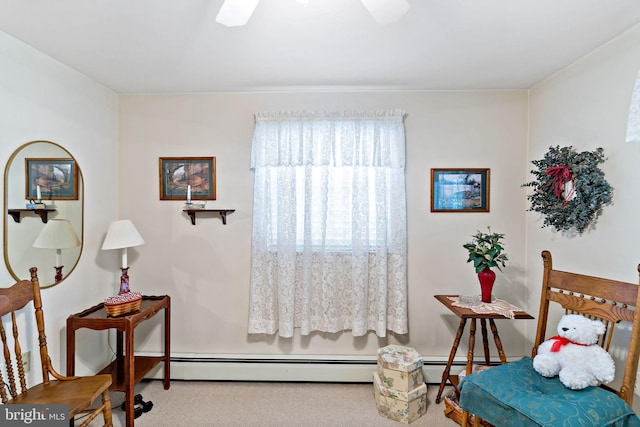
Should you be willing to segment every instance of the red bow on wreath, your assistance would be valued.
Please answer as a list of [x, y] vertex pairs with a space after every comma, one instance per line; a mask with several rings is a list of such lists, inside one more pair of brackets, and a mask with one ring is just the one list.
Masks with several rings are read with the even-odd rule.
[[571, 173], [568, 166], [556, 166], [554, 167], [550, 167], [546, 169], [545, 174], [552, 178], [552, 183], [556, 197], [560, 200], [562, 199], [562, 195], [564, 188], [564, 183], [571, 180]]

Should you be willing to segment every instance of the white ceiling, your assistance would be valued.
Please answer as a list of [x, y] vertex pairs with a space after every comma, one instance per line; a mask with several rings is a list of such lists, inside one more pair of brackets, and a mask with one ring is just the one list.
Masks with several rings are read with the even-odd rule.
[[120, 93], [153, 93], [288, 90], [377, 90], [527, 89], [640, 22], [640, 0], [409, 0], [410, 10], [397, 24], [379, 27], [358, 0], [310, 0], [308, 7], [293, 0], [262, 0], [246, 26], [229, 28], [215, 22], [215, 18], [223, 0], [0, 0], [0, 30], [9, 34]]

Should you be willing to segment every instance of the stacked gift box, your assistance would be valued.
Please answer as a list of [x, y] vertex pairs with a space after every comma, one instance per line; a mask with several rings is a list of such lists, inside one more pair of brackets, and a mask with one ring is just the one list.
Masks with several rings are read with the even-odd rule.
[[408, 424], [422, 416], [426, 411], [426, 399], [427, 387], [424, 382], [422, 370], [423, 360], [415, 350], [409, 347], [394, 345], [389, 345], [378, 350], [377, 357], [377, 370], [374, 374], [374, 394], [377, 408], [380, 414], [390, 419]]

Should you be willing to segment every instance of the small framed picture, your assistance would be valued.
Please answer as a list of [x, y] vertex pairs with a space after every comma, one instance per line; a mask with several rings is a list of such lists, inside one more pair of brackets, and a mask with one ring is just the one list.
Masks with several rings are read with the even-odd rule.
[[78, 200], [78, 172], [75, 160], [70, 158], [25, 158], [25, 198], [28, 200]]
[[160, 192], [160, 200], [186, 200], [187, 198], [197, 200], [216, 200], [216, 168], [215, 157], [160, 157], [159, 162]]
[[449, 168], [447, 169], [431, 169], [431, 212], [489, 212], [490, 204], [490, 169], [470, 168], [463, 168], [459, 169]]

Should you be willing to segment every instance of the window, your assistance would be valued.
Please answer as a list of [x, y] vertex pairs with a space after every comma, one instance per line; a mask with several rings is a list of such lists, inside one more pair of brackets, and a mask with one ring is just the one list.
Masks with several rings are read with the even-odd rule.
[[[299, 252], [306, 247], [312, 250], [323, 250], [341, 252], [351, 252], [353, 240], [354, 226], [353, 216], [358, 214], [363, 218], [359, 221], [362, 226], [361, 232], [367, 234], [363, 237], [370, 250], [382, 245], [388, 237], [386, 228], [378, 228], [377, 216], [384, 217], [384, 213], [377, 212], [376, 189], [380, 179], [387, 181], [384, 169], [367, 168], [359, 173], [363, 175], [359, 184], [366, 193], [363, 197], [367, 199], [358, 211], [354, 211], [354, 204], [358, 202], [358, 191], [355, 187], [354, 169], [347, 167], [310, 167], [295, 166], [295, 202], [296, 248]], [[278, 245], [278, 203], [273, 203], [269, 205], [270, 227], [270, 250], [276, 250]], [[270, 191], [277, 198], [279, 194], [277, 174], [278, 170], [271, 170]], [[381, 208], [388, 209], [384, 199], [381, 203]], [[386, 188], [388, 183], [384, 182]]]
[[298, 326], [304, 336], [312, 331], [336, 332], [350, 328], [356, 337], [374, 329], [379, 336], [385, 336], [387, 329], [400, 333], [406, 332], [406, 220], [404, 112], [385, 111], [376, 113], [338, 114], [277, 113], [257, 115], [252, 151], [252, 167], [255, 172], [250, 321], [249, 332], [291, 336]]

